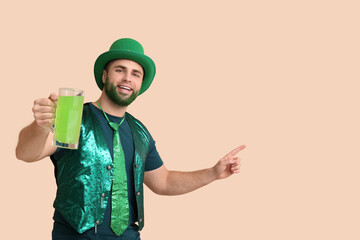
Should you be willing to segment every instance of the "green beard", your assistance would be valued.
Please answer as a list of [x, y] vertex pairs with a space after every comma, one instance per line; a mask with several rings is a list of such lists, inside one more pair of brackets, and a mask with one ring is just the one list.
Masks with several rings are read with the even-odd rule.
[[122, 97], [120, 92], [120, 94], [117, 93], [117, 87], [110, 83], [109, 79], [107, 76], [105, 83], [105, 92], [106, 94], [109, 98], [112, 101], [116, 104], [120, 106], [127, 106], [131, 104], [137, 97], [139, 95], [139, 91], [133, 91], [133, 93], [127, 98]]

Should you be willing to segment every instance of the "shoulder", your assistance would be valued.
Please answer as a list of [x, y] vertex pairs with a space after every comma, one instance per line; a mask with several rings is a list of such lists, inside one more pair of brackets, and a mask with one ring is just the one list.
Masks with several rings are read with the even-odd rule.
[[139, 120], [132, 115], [130, 113], [126, 112], [125, 117], [129, 124], [135, 124], [142, 128], [148, 132], [149, 132], [144, 124]]
[[132, 115], [127, 112], [126, 113], [125, 115], [126, 119], [127, 123], [128, 123], [133, 134], [139, 134], [139, 132], [142, 137], [145, 137], [150, 144], [154, 142], [154, 141], [150, 132], [143, 123]]
[[91, 107], [90, 105], [92, 104], [88, 102], [84, 104], [83, 107], [83, 113], [88, 113], [90, 111]]
[[83, 112], [82, 117], [83, 121], [86, 120], [91, 119], [96, 117], [99, 113], [97, 113], [96, 108], [91, 102], [86, 102], [88, 103], [84, 103], [83, 108]]

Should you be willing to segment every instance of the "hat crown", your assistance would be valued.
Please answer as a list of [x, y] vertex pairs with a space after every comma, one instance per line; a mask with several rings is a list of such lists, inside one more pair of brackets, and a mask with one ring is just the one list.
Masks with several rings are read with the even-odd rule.
[[110, 51], [127, 51], [134, 52], [142, 54], [144, 54], [144, 50], [141, 44], [135, 40], [133, 39], [127, 38], [123, 38], [114, 42], [111, 46], [109, 50]]

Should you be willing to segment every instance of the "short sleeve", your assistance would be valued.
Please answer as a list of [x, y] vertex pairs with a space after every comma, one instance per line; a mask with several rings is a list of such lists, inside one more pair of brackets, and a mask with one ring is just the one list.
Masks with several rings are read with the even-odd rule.
[[163, 164], [163, 162], [156, 148], [155, 142], [153, 138], [151, 136], [150, 138], [150, 143], [149, 152], [145, 162], [145, 171], [149, 171], [154, 170], [162, 166]]

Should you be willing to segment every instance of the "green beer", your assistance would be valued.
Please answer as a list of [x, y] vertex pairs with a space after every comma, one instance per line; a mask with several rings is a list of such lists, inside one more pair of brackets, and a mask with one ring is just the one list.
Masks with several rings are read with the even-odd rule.
[[82, 113], [84, 100], [84, 96], [59, 96], [58, 100], [56, 113], [55, 120], [54, 141], [56, 146], [60, 147], [76, 149], [78, 145], [78, 142], [82, 117]]

